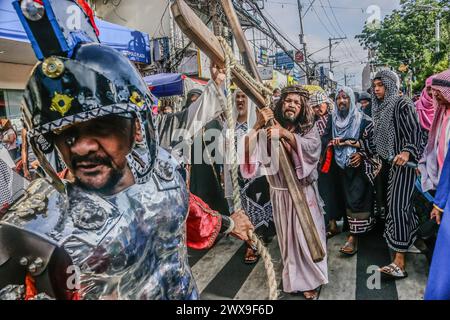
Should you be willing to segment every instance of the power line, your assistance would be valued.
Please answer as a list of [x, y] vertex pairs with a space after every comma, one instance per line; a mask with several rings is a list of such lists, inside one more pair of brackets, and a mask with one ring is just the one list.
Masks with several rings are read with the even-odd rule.
[[[346, 38], [348, 38], [345, 32], [342, 28], [337, 18], [333, 9], [331, 9], [331, 12], [333, 17], [336, 22], [336, 24], [339, 29], [342, 33], [342, 35]], [[346, 44], [347, 39], [345, 40], [344, 41], [344, 45], [348, 51], [348, 48]], [[327, 0], [328, 3], [330, 8], [332, 8], [330, 1], [331, 0]], [[351, 52], [354, 53], [353, 48], [352, 48]], [[360, 60], [359, 58], [358, 60]]]
[[[324, 7], [327, 8], [341, 10], [350, 10], [361, 11], [362, 13], [366, 12], [366, 10], [367, 8], [360, 7], [342, 6], [334, 6], [330, 4], [329, 5]], [[290, 6], [296, 6], [296, 4], [294, 3], [289, 2], [275, 1], [267, 0], [266, 2], [274, 4], [279, 4], [285, 6], [283, 5]], [[390, 12], [397, 8], [384, 8], [385, 9], [380, 11], [384, 12]], [[314, 6], [314, 5], [310, 7], [313, 7], [318, 8], [318, 6]]]
[[[340, 32], [337, 29], [332, 21], [329, 16], [321, 0], [319, 0], [319, 2], [326, 17], [328, 21], [333, 28], [337, 35], [339, 35], [339, 37], [346, 38], [348, 38], [347, 37], [344, 31], [341, 36]], [[357, 58], [354, 53], [353, 50], [350, 50], [347, 45], [346, 42], [347, 39], [343, 39], [345, 48], [351, 57], [356, 61], [361, 60]], [[339, 22], [335, 19], [337, 23], [338, 28], [342, 31], [342, 29], [340, 26]], [[331, 8], [331, 11], [334, 17], [335, 17], [334, 11]]]
[[[315, 9], [312, 6], [312, 9], [317, 17], [319, 21], [328, 33], [330, 36], [330, 38], [335, 38], [335, 35], [328, 29]], [[336, 33], [339, 34], [339, 33], [332, 22], [327, 13], [325, 9], [321, 0], [319, 0], [319, 1], [327, 19], [329, 23]], [[348, 48], [344, 39], [344, 45], [346, 48], [347, 52], [355, 61], [359, 61], [360, 59], [357, 58]], [[311, 3], [311, 0], [308, 1]]]
[[[281, 28], [276, 22], [276, 19], [271, 15], [270, 14], [270, 13], [266, 11], [268, 10], [265, 10], [265, 13], [270, 17], [272, 21], [271, 20], [272, 25], [274, 25], [276, 27], [277, 33], [282, 31], [278, 31], [282, 29]], [[291, 43], [295, 41], [292, 41], [292, 39], [290, 39], [287, 35], [283, 35], [289, 40], [288, 44], [290, 41]]]
[[311, 8], [316, 0], [313, 0], [310, 4], [308, 8], [306, 10], [302, 17], [303, 18], [305, 18], [308, 12]]
[[327, 11], [325, 9], [321, 0], [319, 0], [319, 2], [326, 17], [328, 21], [336, 33], [336, 35], [340, 36], [339, 32], [338, 32], [328, 15]]
[[[324, 28], [328, 33], [330, 37], [333, 37], [332, 33], [330, 31], [326, 25], [325, 25], [317, 12], [313, 6], [312, 9], [313, 11], [317, 17], [319, 21], [322, 25]], [[308, 1], [311, 3], [311, 0]]]
[[[336, 23], [337, 28], [340, 30], [340, 32], [334, 27], [334, 24], [329, 17], [321, 0], [319, 0], [320, 3], [323, 9], [328, 20], [333, 27], [334, 29], [340, 37], [348, 38], [343, 41], [345, 48], [352, 58], [356, 61], [361, 61], [361, 60], [357, 55], [353, 47], [346, 34], [342, 28], [337, 18], [331, 5], [330, 0], [327, 0], [328, 3], [330, 8], [331, 8], [331, 12], [333, 16]], [[348, 45], [347, 47], [347, 43], [348, 41]], [[340, 33], [341, 32], [342, 36]]]
[[[281, 37], [291, 46], [298, 51], [299, 49], [291, 42], [285, 37], [283, 33], [276, 28], [273, 24], [262, 12], [260, 8], [251, 1], [247, 0], [248, 4], [255, 10], [264, 21], [268, 29], [268, 31], [261, 27], [259, 23], [255, 22], [254, 17], [248, 15], [246, 11], [242, 12], [243, 8], [242, 7], [238, 9], [239, 11], [247, 16], [252, 23], [254, 27], [255, 27], [259, 30], [272, 38], [283, 51], [287, 53], [289, 51], [279, 39], [275, 34], [274, 31], [275, 30], [277, 34]], [[294, 57], [292, 56], [292, 60], [306, 73], [305, 68], [295, 61]]]
[[[345, 34], [345, 33], [341, 27], [339, 22], [334, 12], [334, 10], [331, 10], [332, 16], [333, 14], [334, 20], [335, 20], [338, 27], [342, 33], [344, 36]], [[331, 9], [331, 5], [330, 0], [327, 0], [328, 3]]]

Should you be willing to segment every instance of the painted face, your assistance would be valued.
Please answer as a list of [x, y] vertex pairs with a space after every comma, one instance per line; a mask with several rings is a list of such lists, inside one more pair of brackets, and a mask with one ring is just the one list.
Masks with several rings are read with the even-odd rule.
[[375, 79], [373, 82], [373, 91], [377, 99], [382, 100], [384, 99], [386, 90], [385, 87], [383, 83], [380, 79]]
[[62, 156], [63, 159], [74, 176], [77, 184], [89, 190], [105, 193], [114, 188], [117, 184], [124, 176], [126, 170], [129, 170], [126, 157], [130, 152], [134, 141], [138, 139], [136, 132], [141, 131], [134, 129], [133, 120], [114, 116], [108, 116], [101, 118], [92, 120], [74, 125], [55, 136], [55, 143]]
[[291, 122], [295, 122], [298, 118], [300, 114], [302, 107], [302, 102], [301, 98], [299, 94], [291, 93], [286, 96], [286, 97], [284, 101], [283, 100], [282, 112], [284, 119], [285, 119]]

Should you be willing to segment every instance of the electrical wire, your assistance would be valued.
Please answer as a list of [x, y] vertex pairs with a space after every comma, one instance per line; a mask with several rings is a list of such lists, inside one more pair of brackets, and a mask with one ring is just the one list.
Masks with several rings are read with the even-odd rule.
[[155, 31], [152, 36], [152, 38], [155, 38], [156, 33], [160, 32], [161, 28], [163, 31], [163, 33], [165, 33], [163, 25], [163, 20], [166, 13], [170, 5], [171, 0], [167, 0], [167, 4], [162, 15], [160, 19], [160, 22], [158, 27]]
[[[343, 35], [340, 34], [332, 20], [330, 18], [322, 2], [322, 0], [318, 0], [326, 17], [329, 23], [339, 37], [345, 37], [344, 41], [343, 42], [345, 49], [350, 56], [356, 61], [362, 60], [358, 58], [355, 53], [352, 47], [350, 50], [346, 42], [348, 40], [346, 34], [345, 36], [345, 32], [342, 32]], [[331, 8], [332, 13], [335, 18], [338, 28], [342, 31], [343, 31], [335, 15], [333, 10]]]

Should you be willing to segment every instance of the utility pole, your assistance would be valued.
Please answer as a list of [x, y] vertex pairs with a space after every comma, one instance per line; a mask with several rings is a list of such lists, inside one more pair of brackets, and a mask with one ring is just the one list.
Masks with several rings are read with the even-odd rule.
[[344, 84], [347, 88], [349, 80], [355, 77], [355, 75], [353, 74], [347, 74], [346, 68], [344, 68]]
[[329, 38], [329, 62], [330, 72], [334, 72], [332, 70], [332, 66], [333, 62], [338, 62], [332, 60], [332, 51], [333, 41], [342, 40], [344, 40], [348, 38], [346, 37], [341, 37], [337, 38]]
[[306, 84], [310, 85], [309, 84], [310, 82], [309, 79], [309, 70], [307, 53], [306, 44], [304, 40], [304, 32], [303, 23], [302, 12], [303, 8], [301, 2], [301, 0], [297, 0], [300, 22], [300, 33], [299, 35], [300, 43], [303, 47], [303, 53], [305, 66], [306, 74]]
[[440, 26], [441, 12], [439, 12], [436, 19], [436, 27], [435, 25], [436, 31], [435, 31], [436, 33], [436, 52], [439, 53], [440, 51]]

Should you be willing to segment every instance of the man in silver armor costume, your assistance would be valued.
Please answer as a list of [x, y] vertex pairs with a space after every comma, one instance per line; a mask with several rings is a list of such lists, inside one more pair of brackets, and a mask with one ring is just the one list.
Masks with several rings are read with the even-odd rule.
[[[137, 70], [121, 53], [103, 45], [86, 41], [73, 45], [69, 50], [57, 51], [47, 33], [44, 41], [39, 33], [51, 14], [58, 15], [54, 2], [61, 6], [75, 4], [68, 0], [46, 0], [42, 6], [37, 2], [23, 0], [17, 2], [16, 7], [22, 22], [28, 23], [28, 34], [38, 45], [37, 56], [42, 60], [34, 68], [24, 94], [23, 116], [28, 133], [28, 139], [48, 177], [32, 181], [24, 197], [14, 203], [0, 221], [0, 298], [15, 299], [197, 299], [199, 295], [188, 263], [186, 244], [186, 220], [189, 194], [184, 181], [177, 170], [178, 164], [168, 152], [158, 146], [158, 132], [155, 119], [150, 110], [152, 96]], [[199, 116], [207, 122], [222, 112], [218, 107], [206, 109], [212, 94], [219, 93], [220, 73], [215, 72], [213, 81], [209, 84], [210, 95], [199, 100], [191, 109], [189, 118]], [[61, 180], [44, 157], [56, 149], [72, 175], [73, 181]], [[77, 38], [96, 38], [94, 32], [89, 30]], [[81, 6], [87, 21], [91, 19], [87, 7]], [[232, 230], [234, 225], [233, 221], [227, 227]], [[69, 41], [74, 39], [63, 34]]]

